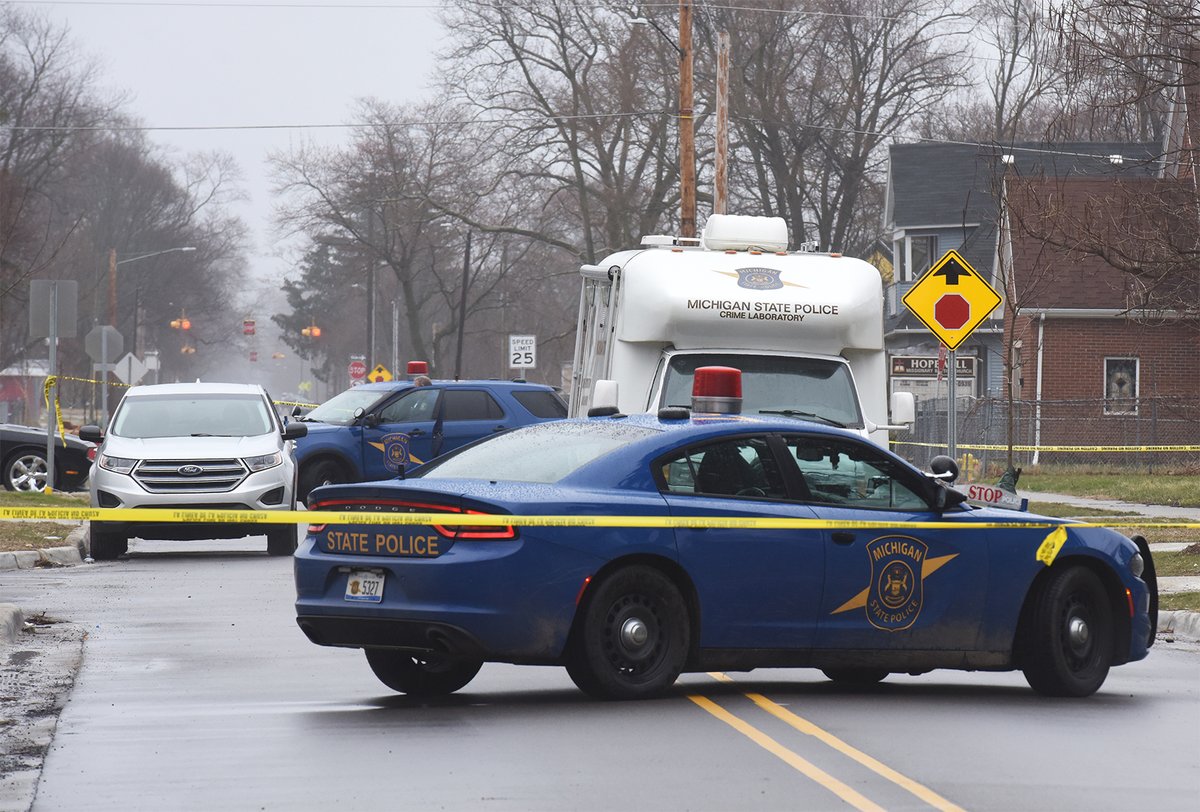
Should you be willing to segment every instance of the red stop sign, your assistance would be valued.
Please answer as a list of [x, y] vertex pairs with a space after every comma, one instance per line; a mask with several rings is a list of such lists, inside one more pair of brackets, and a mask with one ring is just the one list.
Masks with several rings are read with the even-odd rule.
[[945, 329], [955, 330], [964, 326], [970, 320], [970, 304], [962, 295], [951, 293], [942, 296], [936, 303], [934, 307], [934, 318]]
[[360, 380], [364, 379], [367, 373], [366, 364], [362, 361], [358, 360], [354, 360], [349, 363], [348, 370], [350, 379], [355, 380]]

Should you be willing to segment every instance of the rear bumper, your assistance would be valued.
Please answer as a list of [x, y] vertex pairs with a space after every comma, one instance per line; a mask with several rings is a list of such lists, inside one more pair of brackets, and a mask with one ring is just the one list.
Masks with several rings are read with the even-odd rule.
[[314, 615], [302, 615], [297, 616], [297, 622], [311, 642], [319, 645], [361, 648], [395, 648], [421, 652], [449, 653], [474, 658], [484, 658], [488, 653], [478, 639], [468, 632], [454, 625], [433, 621], [414, 621], [394, 619]]

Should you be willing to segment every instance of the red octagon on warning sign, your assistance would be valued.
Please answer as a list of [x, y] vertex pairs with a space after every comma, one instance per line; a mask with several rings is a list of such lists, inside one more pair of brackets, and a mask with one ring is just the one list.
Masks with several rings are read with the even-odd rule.
[[970, 304], [964, 297], [955, 293], [943, 295], [936, 303], [934, 307], [934, 318], [943, 328], [951, 330], [959, 329], [970, 320]]

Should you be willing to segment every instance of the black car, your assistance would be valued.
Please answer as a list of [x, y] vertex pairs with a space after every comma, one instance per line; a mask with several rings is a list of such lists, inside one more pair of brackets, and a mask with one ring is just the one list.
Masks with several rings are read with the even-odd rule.
[[[48, 472], [46, 430], [6, 423], [0, 425], [0, 477], [5, 490], [23, 492], [41, 492], [46, 488]], [[54, 489], [63, 491], [80, 490], [87, 479], [91, 464], [88, 454], [93, 445], [69, 434], [64, 439], [56, 436], [54, 457], [55, 467]]]

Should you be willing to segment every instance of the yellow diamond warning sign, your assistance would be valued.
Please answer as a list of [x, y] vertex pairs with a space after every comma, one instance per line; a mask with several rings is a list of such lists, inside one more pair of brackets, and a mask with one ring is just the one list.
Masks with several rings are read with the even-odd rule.
[[392, 380], [392, 373], [382, 364], [377, 364], [366, 377], [371, 382], [386, 382]]
[[903, 296], [903, 301], [910, 311], [951, 350], [956, 349], [988, 316], [1002, 301], [1001, 297], [981, 275], [956, 251], [950, 250]]

